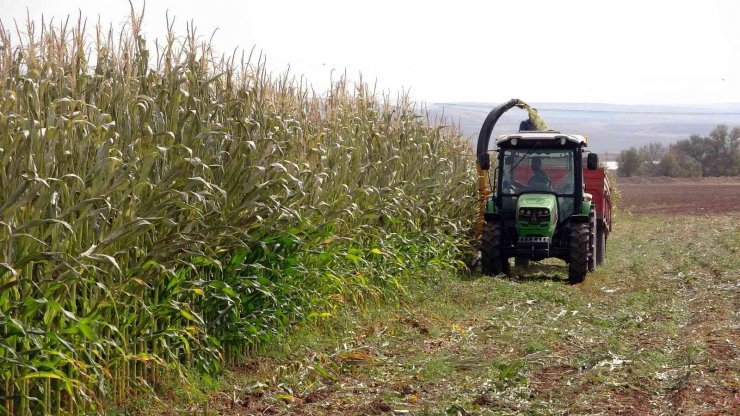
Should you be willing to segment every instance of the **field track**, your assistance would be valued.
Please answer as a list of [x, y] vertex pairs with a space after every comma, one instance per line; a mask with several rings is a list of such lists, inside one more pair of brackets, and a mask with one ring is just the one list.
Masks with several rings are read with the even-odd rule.
[[617, 183], [622, 195], [620, 207], [634, 214], [725, 214], [740, 213], [740, 178], [636, 178], [620, 178]]
[[[262, 414], [319, 416], [408, 414], [417, 416], [446, 415], [740, 415], [740, 329], [737, 312], [740, 304], [740, 230], [732, 214], [700, 215], [635, 215], [621, 211], [609, 240], [608, 261], [578, 286], [565, 283], [567, 269], [557, 262], [535, 263], [527, 270], [515, 269], [513, 278], [451, 275], [427, 275], [424, 283], [415, 282], [398, 304], [390, 301], [364, 311], [345, 311], [322, 323], [301, 328], [279, 344], [243, 362], [208, 391], [201, 402], [208, 401], [211, 414], [235, 415]], [[163, 408], [152, 409], [147, 415], [168, 416], [194, 409], [181, 398], [163, 395]], [[626, 186], [626, 200], [635, 187]]]

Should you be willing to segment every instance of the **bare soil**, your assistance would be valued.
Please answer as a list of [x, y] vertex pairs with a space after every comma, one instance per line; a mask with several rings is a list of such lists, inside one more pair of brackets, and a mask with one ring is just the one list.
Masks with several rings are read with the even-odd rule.
[[700, 178], [632, 177], [632, 178], [618, 178], [618, 187], [621, 193], [620, 208], [635, 214], [685, 214], [694, 215], [740, 213], [740, 177]]

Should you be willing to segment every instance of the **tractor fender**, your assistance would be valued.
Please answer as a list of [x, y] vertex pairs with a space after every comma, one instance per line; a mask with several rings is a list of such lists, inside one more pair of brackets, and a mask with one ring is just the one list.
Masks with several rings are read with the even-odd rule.
[[577, 214], [579, 215], [571, 215], [567, 220], [573, 223], [589, 223], [590, 220], [589, 215]]
[[484, 214], [485, 223], [486, 222], [493, 222], [500, 221], [501, 219], [501, 214], [499, 213], [488, 213], [488, 212]]
[[581, 214], [588, 216], [589, 213], [593, 203], [590, 201], [583, 201], [581, 205]]

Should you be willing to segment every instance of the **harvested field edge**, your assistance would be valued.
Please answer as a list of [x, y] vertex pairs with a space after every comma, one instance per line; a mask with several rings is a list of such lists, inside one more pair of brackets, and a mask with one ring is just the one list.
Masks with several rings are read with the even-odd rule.
[[[669, 218], [625, 215], [612, 237], [608, 262], [581, 285], [566, 285], [566, 267], [556, 263], [536, 264], [529, 270], [516, 270], [514, 279], [442, 274], [411, 286], [398, 305], [394, 302], [367, 309], [340, 311], [333, 319], [303, 327], [227, 375], [225, 379], [202, 390], [200, 399], [213, 414], [235, 415], [248, 414], [351, 415], [380, 414], [443, 415], [453, 414], [476, 415], [645, 415], [686, 414], [723, 415], [738, 414], [740, 393], [740, 333], [737, 312], [740, 290], [740, 227], [722, 216], [686, 217], [677, 225]], [[185, 411], [203, 411], [203, 406], [169, 395], [162, 407], [139, 409], [143, 414], [181, 414]]]

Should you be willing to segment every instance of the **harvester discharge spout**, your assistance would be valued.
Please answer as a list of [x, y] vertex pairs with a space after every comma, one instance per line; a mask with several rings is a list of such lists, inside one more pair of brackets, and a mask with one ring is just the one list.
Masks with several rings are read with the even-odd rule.
[[514, 98], [494, 108], [487, 116], [483, 124], [478, 137], [476, 152], [476, 162], [479, 179], [478, 188], [478, 199], [479, 215], [476, 224], [476, 231], [477, 237], [480, 237], [483, 227], [487, 201], [490, 196], [490, 189], [488, 181], [488, 172], [490, 168], [490, 156], [488, 153], [490, 138], [496, 124], [502, 115], [511, 109], [516, 107], [528, 111], [529, 118], [520, 124], [520, 130], [547, 130], [547, 126], [538, 115], [536, 110], [522, 100]]

